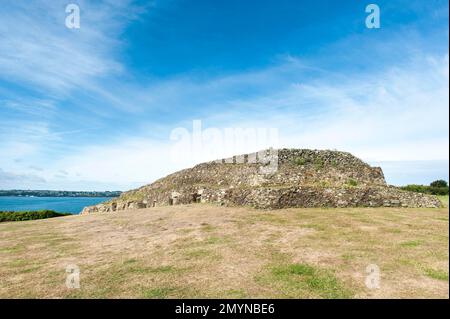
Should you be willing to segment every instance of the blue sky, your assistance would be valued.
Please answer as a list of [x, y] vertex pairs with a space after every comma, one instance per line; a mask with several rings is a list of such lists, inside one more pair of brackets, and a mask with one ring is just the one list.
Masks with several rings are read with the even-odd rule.
[[[178, 127], [192, 131], [193, 120], [200, 120], [203, 128], [265, 128], [278, 129], [277, 146], [270, 140], [241, 146], [238, 151], [247, 152], [270, 146], [345, 150], [383, 169], [390, 184], [428, 183], [437, 178], [448, 179], [449, 138], [449, 58], [448, 1], [364, 1], [358, 0], [334, 1], [237, 1], [176, 0], [136, 1], [126, 0], [72, 1], [80, 7], [80, 29], [67, 29], [65, 8], [71, 1], [17, 1], [3, 3], [0, 17], [0, 189], [124, 190], [148, 183], [175, 170], [192, 165], [201, 160], [212, 160], [217, 154], [174, 154], [174, 141], [170, 136]], [[367, 29], [365, 6], [375, 2], [381, 9], [381, 29]], [[237, 153], [236, 148], [219, 147], [221, 157]]]

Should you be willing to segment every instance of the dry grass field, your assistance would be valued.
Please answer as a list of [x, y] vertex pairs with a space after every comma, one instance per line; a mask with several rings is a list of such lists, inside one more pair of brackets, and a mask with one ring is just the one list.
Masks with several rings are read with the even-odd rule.
[[[190, 205], [153, 208], [107, 214], [61, 217], [43, 220], [0, 223], [0, 297], [5, 298], [436, 298], [449, 298], [448, 268], [449, 264], [449, 209], [356, 208], [352, 209], [286, 209], [273, 211], [194, 204]], [[80, 269], [80, 289], [68, 289], [65, 284], [67, 264], [76, 264]], [[370, 264], [376, 264], [380, 269], [380, 289], [368, 289], [365, 284], [366, 268]]]

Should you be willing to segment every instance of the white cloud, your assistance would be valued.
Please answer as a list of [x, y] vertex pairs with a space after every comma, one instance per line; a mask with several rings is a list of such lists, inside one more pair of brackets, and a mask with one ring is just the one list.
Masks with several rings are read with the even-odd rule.
[[412, 65], [404, 69], [385, 70], [384, 73], [370, 74], [361, 79], [349, 79], [343, 83], [319, 85], [307, 88], [320, 100], [320, 104], [330, 106], [325, 113], [319, 113], [317, 119], [296, 123], [303, 128], [288, 131], [288, 143], [292, 145], [305, 145], [326, 148], [336, 148], [348, 150], [368, 160], [421, 160], [448, 159], [448, 134], [449, 124], [448, 120], [449, 84], [448, 74], [442, 73], [443, 69], [448, 68], [448, 55], [440, 60], [440, 64], [430, 63], [425, 59], [418, 65]]
[[113, 185], [120, 185], [121, 189], [126, 189], [133, 186], [143, 185], [170, 172], [168, 164], [169, 158], [169, 145], [160, 143], [147, 139], [130, 138], [113, 145], [99, 146], [89, 146], [72, 155], [65, 157], [59, 161], [55, 162], [52, 168], [56, 170], [63, 169], [68, 173], [66, 177], [78, 180], [84, 180], [92, 182], [99, 181], [103, 183], [110, 183]]
[[[280, 146], [307, 148], [338, 149], [348, 151], [368, 161], [417, 160], [448, 160], [448, 74], [440, 72], [448, 66], [448, 56], [442, 58], [424, 59], [420, 65], [414, 65], [401, 69], [391, 69], [363, 77], [347, 77], [339, 83], [323, 78], [299, 85], [294, 83], [270, 94], [244, 100], [223, 101], [215, 105], [213, 109], [223, 111], [202, 118], [204, 127], [215, 127], [222, 129], [229, 127], [274, 127], [280, 130]], [[121, 185], [145, 184], [176, 170], [195, 163], [187, 161], [181, 166], [170, 160], [171, 143], [169, 136], [171, 130], [180, 126], [192, 131], [192, 121], [185, 120], [165, 127], [166, 136], [157, 140], [136, 130], [136, 135], [111, 144], [84, 147], [76, 154], [61, 158], [54, 166], [55, 169], [64, 169], [71, 173], [80, 172], [84, 180], [109, 182]], [[250, 76], [237, 75], [234, 85], [244, 85]], [[179, 99], [191, 93], [180, 90], [176, 93]], [[185, 153], [178, 156], [189, 158]], [[256, 151], [250, 147], [247, 151]], [[205, 87], [212, 85], [206, 82]], [[200, 90], [201, 86], [194, 89]]]
[[29, 185], [29, 187], [34, 187], [39, 188], [46, 184], [46, 180], [34, 174], [18, 174], [10, 172], [5, 171], [0, 168], [0, 189], [14, 189], [18, 187], [16, 186], [23, 185]]
[[77, 2], [81, 9], [81, 29], [68, 29], [65, 25], [66, 15], [65, 11], [66, 1], [49, 1], [37, 0], [24, 2], [16, 1], [1, 5], [5, 7], [0, 12], [0, 53], [0, 78], [9, 81], [13, 81], [21, 85], [28, 84], [34, 88], [55, 95], [67, 94], [74, 88], [83, 88], [87, 90], [95, 90], [98, 84], [96, 80], [112, 74], [118, 74], [124, 69], [115, 57], [122, 44], [116, 39], [128, 21], [135, 18], [139, 9], [131, 5], [131, 1], [126, 0], [95, 2], [82, 0]]

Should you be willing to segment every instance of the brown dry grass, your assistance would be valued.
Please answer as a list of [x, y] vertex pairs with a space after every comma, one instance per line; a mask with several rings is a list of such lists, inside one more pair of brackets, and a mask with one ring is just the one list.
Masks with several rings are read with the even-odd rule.
[[[447, 209], [358, 208], [352, 209], [291, 209], [264, 211], [247, 208], [230, 208], [199, 204], [156, 208], [106, 214], [62, 217], [51, 219], [0, 224], [0, 298], [45, 298], [201, 298], [352, 298], [448, 298], [449, 226]], [[377, 264], [381, 270], [381, 289], [369, 290], [364, 284], [367, 264]], [[65, 266], [75, 264], [81, 268], [81, 289], [68, 289], [65, 285]]]

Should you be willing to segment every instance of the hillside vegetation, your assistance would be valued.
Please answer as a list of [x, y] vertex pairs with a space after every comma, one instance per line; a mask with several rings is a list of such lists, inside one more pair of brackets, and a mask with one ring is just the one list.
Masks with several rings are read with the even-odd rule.
[[0, 222], [19, 221], [31, 220], [42, 219], [57, 217], [66, 216], [71, 214], [63, 213], [59, 213], [52, 210], [42, 210], [38, 211], [0, 211]]
[[449, 195], [449, 187], [446, 181], [442, 180], [438, 180], [433, 182], [429, 185], [422, 185], [412, 184], [401, 187], [403, 190], [421, 193], [435, 195], [442, 196]]

